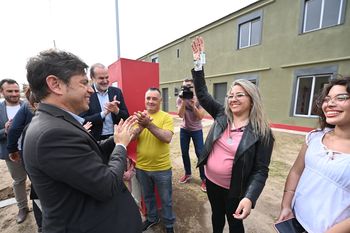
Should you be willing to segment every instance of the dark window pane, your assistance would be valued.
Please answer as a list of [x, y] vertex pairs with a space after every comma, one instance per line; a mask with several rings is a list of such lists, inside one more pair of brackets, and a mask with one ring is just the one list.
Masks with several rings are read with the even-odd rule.
[[225, 97], [227, 92], [227, 83], [218, 83], [214, 84], [214, 91], [213, 96], [219, 103], [224, 105], [225, 101]]
[[[312, 103], [317, 99], [317, 97], [321, 92], [323, 88], [329, 81], [331, 76], [330, 75], [327, 75], [323, 76], [317, 76], [315, 82], [314, 95]], [[317, 114], [313, 111], [312, 111], [311, 115], [315, 115]]]
[[251, 38], [251, 45], [255, 45], [260, 43], [261, 31], [261, 23], [260, 19], [261, 18], [257, 19], [253, 21], [252, 21]]
[[169, 106], [169, 101], [168, 88], [162, 88], [162, 110], [166, 112], [168, 112]]
[[304, 26], [304, 31], [308, 31], [312, 30], [317, 29], [320, 27], [320, 23], [321, 9], [322, 1], [320, 0], [308, 0], [310, 1], [306, 1], [305, 9]]
[[249, 46], [249, 24], [251, 23], [247, 22], [249, 23], [241, 24], [240, 27], [240, 33], [239, 48], [245, 47]]
[[152, 58], [151, 62], [152, 60], [152, 63], [158, 63], [159, 62], [159, 58], [157, 57], [153, 57], [155, 58]]
[[312, 77], [308, 78], [299, 78], [299, 87], [297, 95], [296, 109], [295, 113], [298, 114], [304, 115], [308, 115], [308, 111], [310, 100], [312, 84]]
[[340, 12], [340, 8], [341, 0], [325, 0], [324, 5], [324, 10], [322, 26], [323, 27], [331, 26], [336, 25], [338, 24], [338, 20]]

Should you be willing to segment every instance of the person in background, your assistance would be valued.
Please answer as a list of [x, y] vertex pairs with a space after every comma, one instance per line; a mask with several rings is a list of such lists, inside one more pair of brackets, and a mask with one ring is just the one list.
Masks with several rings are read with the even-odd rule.
[[[14, 162], [18, 162], [22, 163], [23, 159], [22, 158], [22, 149], [23, 131], [30, 122], [34, 114], [35, 109], [38, 103], [35, 101], [34, 97], [31, 93], [30, 88], [27, 88], [25, 94], [26, 98], [28, 101], [23, 104], [13, 119], [11, 126], [8, 131], [8, 135], [7, 148], [9, 155], [10, 160]], [[42, 232], [42, 215], [38, 198], [36, 193], [32, 185], [31, 186], [30, 195], [30, 199], [32, 199], [33, 210], [36, 223], [38, 227], [38, 232]]]
[[306, 136], [306, 140], [300, 151], [298, 156], [289, 173], [285, 184], [284, 193], [281, 205], [281, 210], [278, 221], [282, 221], [290, 218], [295, 217], [307, 232], [344, 233], [350, 233], [350, 77], [341, 78], [339, 77], [331, 80], [323, 89], [317, 100], [315, 109], [316, 113], [319, 117], [320, 128], [312, 131]]
[[81, 117], [85, 118], [86, 122], [91, 122], [92, 124], [91, 132], [90, 133], [94, 136], [96, 140], [103, 140], [108, 138], [113, 135], [114, 124], [118, 124], [121, 119], [127, 119], [129, 115], [127, 107], [124, 101], [124, 98], [121, 90], [117, 87], [109, 86], [109, 79], [108, 70], [103, 64], [97, 63], [92, 65], [90, 69], [90, 77], [93, 82], [92, 87], [94, 91], [90, 98], [89, 110], [85, 112], [80, 115]]
[[88, 110], [90, 97], [93, 92], [86, 75], [87, 65], [75, 55], [71, 53], [57, 50], [47, 50], [29, 59], [26, 67], [27, 71], [27, 79], [36, 100], [40, 102], [33, 118], [25, 132], [23, 147], [23, 158], [26, 170], [41, 202], [43, 217], [42, 225], [44, 233], [55, 233], [62, 232], [71, 233], [84, 232], [99, 233], [103, 232], [116, 233], [140, 233], [142, 224], [140, 213], [134, 200], [123, 181], [123, 174], [126, 168], [126, 147], [133, 136], [134, 119], [130, 118], [125, 121], [121, 120], [118, 125], [114, 125], [114, 137], [97, 142], [82, 125], [85, 120], [77, 115]]
[[20, 91], [18, 83], [12, 79], [4, 79], [0, 81], [0, 91], [3, 96], [5, 100], [0, 103], [0, 158], [5, 160], [9, 172], [13, 180], [13, 188], [19, 211], [17, 215], [16, 222], [21, 224], [26, 218], [29, 210], [28, 206], [28, 202], [26, 190], [26, 182], [27, 176], [24, 168], [23, 163], [11, 160], [7, 148], [7, 135], [13, 119], [17, 112], [20, 108], [23, 103], [20, 99]]
[[207, 136], [202, 154], [197, 165], [200, 166], [205, 165], [205, 172], [207, 179], [207, 193], [212, 212], [212, 227], [214, 233], [223, 232], [225, 221], [225, 214], [228, 222], [230, 233], [244, 233], [243, 219], [246, 219], [249, 215], [264, 187], [268, 175], [269, 165], [274, 143], [274, 138], [268, 122], [263, 111], [262, 100], [258, 88], [254, 84], [247, 80], [238, 79], [233, 82], [227, 93], [224, 106], [219, 103], [209, 94], [204, 77], [203, 62], [204, 64], [204, 42], [201, 37], [197, 37], [192, 43], [192, 50], [195, 63], [195, 67], [192, 71], [196, 95], [200, 104], [213, 118], [214, 122]]
[[166, 228], [166, 233], [174, 233], [174, 228], [175, 216], [173, 212], [172, 203], [172, 169], [170, 157], [170, 148], [169, 144], [172, 138], [174, 129], [173, 118], [167, 113], [160, 110], [160, 105], [162, 100], [159, 88], [149, 88], [145, 94], [145, 103], [146, 111], [134, 113], [134, 117], [137, 119], [138, 125], [135, 131], [137, 142], [136, 176], [140, 184], [147, 210], [147, 218], [143, 223], [143, 231], [145, 231], [160, 221], [157, 210], [155, 191], [156, 186], [161, 200], [162, 208], [162, 219]]
[[[204, 110], [199, 103], [196, 96], [193, 92], [193, 79], [185, 79], [183, 82], [182, 91], [177, 99], [177, 104], [176, 102], [179, 117], [183, 119], [182, 123], [180, 127], [180, 142], [183, 162], [184, 166], [185, 174], [179, 180], [180, 183], [187, 183], [191, 178], [191, 165], [189, 153], [190, 140], [192, 139], [194, 145], [195, 151], [197, 158], [199, 158], [201, 151], [203, 147], [203, 141], [202, 120], [205, 114]], [[199, 166], [199, 170], [201, 181], [201, 190], [206, 193], [206, 180], [203, 166]]]

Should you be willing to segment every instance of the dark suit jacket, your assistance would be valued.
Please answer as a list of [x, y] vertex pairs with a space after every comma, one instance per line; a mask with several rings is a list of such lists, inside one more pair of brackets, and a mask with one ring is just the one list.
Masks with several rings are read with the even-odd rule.
[[[102, 118], [100, 114], [102, 110], [98, 99], [97, 92], [93, 84], [92, 88], [94, 89], [94, 93], [91, 95], [90, 99], [89, 110], [81, 115], [85, 120], [86, 122], [88, 121], [92, 122], [91, 134], [95, 137], [96, 140], [100, 140], [101, 135], [103, 126], [104, 119]], [[116, 96], [116, 100], [120, 101], [119, 108], [119, 112], [117, 115], [113, 113], [112, 114], [113, 123], [115, 124], [119, 123], [120, 119], [127, 119], [129, 116], [128, 110], [124, 101], [124, 98], [121, 90], [118, 88], [110, 86], [108, 89], [109, 102], [113, 100], [114, 96]]]
[[43, 211], [43, 233], [79, 233], [83, 232], [96, 233], [128, 233], [141, 232], [141, 217], [137, 206], [133, 198], [125, 186], [122, 179], [126, 164], [126, 150], [121, 146], [115, 146], [112, 137], [99, 143], [90, 135], [72, 115], [52, 105], [41, 103], [26, 131], [23, 150], [23, 157], [26, 168], [41, 202]]

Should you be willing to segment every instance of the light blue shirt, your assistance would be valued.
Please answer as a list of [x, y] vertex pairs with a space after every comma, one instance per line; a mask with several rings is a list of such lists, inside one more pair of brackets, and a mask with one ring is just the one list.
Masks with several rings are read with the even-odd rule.
[[69, 111], [67, 111], [63, 109], [61, 109], [67, 112], [73, 116], [82, 126], [83, 124], [85, 120], [85, 119]]
[[94, 85], [97, 95], [102, 111], [100, 112], [102, 118], [104, 118], [103, 126], [101, 135], [110, 135], [114, 133], [114, 126], [112, 117], [111, 113], [108, 113], [106, 116], [103, 112], [105, 104], [109, 102], [108, 89], [104, 92], [99, 92], [94, 83]]

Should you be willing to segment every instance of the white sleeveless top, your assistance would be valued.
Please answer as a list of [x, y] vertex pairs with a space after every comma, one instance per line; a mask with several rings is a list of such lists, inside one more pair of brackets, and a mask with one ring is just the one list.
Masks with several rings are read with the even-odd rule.
[[294, 209], [295, 215], [298, 220], [308, 233], [323, 233], [332, 226], [350, 217], [350, 154], [346, 154], [329, 150], [322, 142], [324, 135], [333, 129], [326, 129], [323, 131], [311, 131], [306, 137], [306, 142], [308, 146], [305, 156], [305, 168], [300, 178], [294, 197], [292, 205]]

